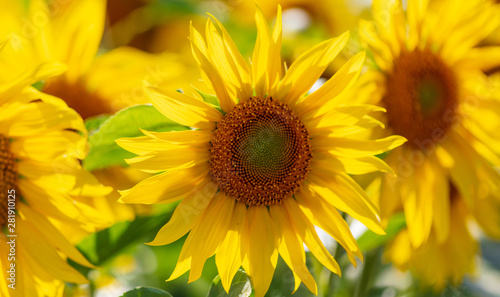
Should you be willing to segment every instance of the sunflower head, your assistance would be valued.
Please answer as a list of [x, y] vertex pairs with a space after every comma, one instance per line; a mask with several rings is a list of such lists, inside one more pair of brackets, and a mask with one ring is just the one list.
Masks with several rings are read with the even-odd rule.
[[220, 121], [213, 135], [213, 139], [210, 144], [210, 174], [221, 190], [249, 206], [271, 205], [280, 204], [295, 193], [305, 179], [312, 155], [311, 146], [307, 130], [297, 115], [284, 103], [269, 98], [253, 97], [239, 104]]
[[[498, 237], [498, 214], [491, 214], [492, 221], [488, 224], [476, 210], [489, 208], [498, 209], [500, 174], [494, 167], [499, 165], [500, 146], [496, 136], [500, 127], [498, 97], [491, 92], [485, 73], [500, 66], [499, 46], [485, 46], [480, 43], [500, 26], [499, 7], [490, 0], [456, 1], [451, 0], [435, 1], [410, 0], [404, 3], [400, 0], [373, 0], [373, 22], [360, 21], [360, 37], [367, 46], [373, 60], [372, 66], [362, 78], [357, 91], [359, 102], [377, 103], [387, 109], [387, 113], [381, 118], [388, 128], [386, 133], [396, 133], [408, 138], [408, 143], [390, 153], [384, 160], [398, 172], [396, 176], [384, 175], [379, 181], [383, 187], [377, 193], [383, 219], [387, 219], [395, 212], [404, 211], [407, 229], [395, 240], [394, 246], [399, 246], [391, 260], [400, 268], [410, 268], [430, 284], [442, 287], [446, 280], [457, 282], [470, 270], [477, 243], [469, 234], [466, 222], [473, 217], [483, 228]], [[450, 263], [440, 262], [444, 254], [451, 259], [455, 256], [467, 260]], [[424, 261], [426, 255], [435, 260]], [[467, 209], [460, 215], [457, 209]]]
[[440, 141], [454, 121], [458, 103], [457, 76], [444, 61], [437, 55], [428, 50], [416, 50], [401, 53], [394, 62], [392, 71], [387, 80], [387, 89], [382, 101], [387, 110], [387, 122], [396, 134], [402, 135], [408, 139], [408, 145], [417, 148], [420, 141], [431, 138]]
[[[2, 135], [0, 135], [0, 189], [1, 193], [10, 193], [11, 190], [17, 190], [17, 167], [15, 155], [10, 151], [10, 143], [9, 139]], [[8, 212], [6, 208], [8, 203], [7, 200], [8, 195], [3, 194], [0, 199], [1, 206], [2, 212], [0, 215], [0, 225], [5, 226], [7, 222], [7, 218]]]
[[[60, 99], [41, 92], [34, 88], [32, 84], [60, 74], [67, 68], [58, 63], [43, 63], [34, 65], [20, 75], [9, 69], [11, 63], [22, 60], [11, 39], [9, 41], [0, 45], [0, 68], [4, 73], [0, 77], [0, 196], [1, 209], [0, 222], [3, 232], [0, 233], [0, 253], [7, 255], [11, 247], [6, 243], [10, 240], [15, 241], [15, 265], [23, 270], [17, 270], [15, 291], [7, 286], [11, 283], [7, 278], [0, 279], [0, 296], [61, 296], [65, 282], [76, 283], [86, 283], [87, 279], [67, 263], [69, 259], [88, 267], [94, 267], [75, 247], [73, 237], [77, 234], [87, 234], [101, 228], [109, 226], [110, 222], [91, 206], [93, 201], [101, 199], [112, 190], [100, 184], [92, 174], [82, 168], [81, 159], [85, 158], [87, 132], [81, 117]], [[5, 257], [0, 262], [1, 269], [4, 273], [11, 268], [12, 262]]]
[[378, 222], [377, 210], [357, 183], [348, 175], [391, 170], [376, 155], [401, 145], [405, 140], [398, 136], [366, 141], [364, 132], [381, 124], [369, 114], [382, 109], [367, 105], [347, 105], [347, 92], [359, 75], [364, 59], [364, 52], [353, 56], [335, 75], [316, 91], [308, 94], [314, 84], [348, 41], [348, 33], [318, 44], [299, 57], [286, 71], [281, 63], [281, 10], [279, 6], [275, 26], [271, 31], [261, 11], [257, 6], [256, 19], [258, 35], [250, 64], [242, 57], [226, 30], [215, 18], [207, 20], [204, 37], [192, 26], [190, 37], [194, 57], [209, 88], [217, 100], [208, 100], [196, 92], [186, 90], [182, 93], [147, 84], [145, 88], [154, 106], [167, 117], [192, 129], [178, 132], [145, 132], [144, 137], [117, 140], [119, 145], [139, 156], [126, 161], [141, 170], [159, 173], [122, 193], [121, 201], [128, 203], [167, 203], [181, 200], [170, 221], [160, 231], [151, 245], [169, 244], [189, 232], [171, 280], [190, 270], [190, 282], [200, 277], [205, 260], [215, 253], [217, 265], [224, 288], [228, 291], [233, 277], [241, 265], [252, 278], [256, 296], [264, 296], [271, 282], [279, 253], [295, 274], [295, 290], [302, 281], [312, 292], [317, 293], [316, 284], [304, 261], [304, 242], [321, 263], [334, 272], [340, 274], [339, 266], [324, 246], [315, 230], [316, 225], [326, 231], [344, 247], [351, 262], [356, 265], [355, 257], [363, 258], [361, 252], [338, 210], [345, 211], [379, 234], [384, 233]]

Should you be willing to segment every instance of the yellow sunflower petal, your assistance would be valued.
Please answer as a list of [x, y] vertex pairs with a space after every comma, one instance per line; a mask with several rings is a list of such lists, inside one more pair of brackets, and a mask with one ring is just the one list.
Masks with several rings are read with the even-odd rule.
[[170, 143], [162, 141], [157, 140], [157, 139], [146, 136], [142, 137], [126, 138], [121, 138], [114, 141], [119, 145], [119, 146], [135, 154], [139, 155], [143, 155], [151, 152], [172, 149], [177, 147], [177, 145]]
[[[199, 47], [199, 43], [191, 42], [193, 54], [198, 62], [199, 66], [204, 74], [207, 80], [215, 92], [218, 99], [220, 103], [221, 108], [226, 112], [230, 112], [234, 107], [236, 98], [231, 98], [231, 97], [228, 91], [226, 83], [222, 77], [219, 71], [212, 63]], [[210, 43], [210, 49], [207, 49], [207, 52], [212, 49], [213, 45]], [[197, 32], [193, 27], [191, 32]], [[193, 39], [194, 37], [190, 38]]]
[[18, 94], [20, 92], [27, 86], [35, 83], [42, 80], [59, 75], [63, 73], [67, 70], [67, 66], [63, 64], [54, 62], [48, 62], [39, 65], [35, 68], [31, 66], [28, 72], [21, 76], [14, 79], [6, 84], [2, 84], [0, 87], [0, 105], [2, 105], [13, 96]]
[[200, 130], [178, 131], [162, 132], [158, 132], [148, 131], [141, 129], [141, 132], [150, 137], [160, 141], [164, 141], [170, 143], [181, 144], [179, 145], [186, 144], [184, 145], [191, 144], [205, 144], [209, 142], [212, 138], [212, 131]]
[[[283, 236], [282, 236], [279, 241], [279, 245], [278, 250], [279, 254], [287, 266], [291, 269], [294, 280], [294, 288], [292, 293], [295, 293], [298, 288], [299, 288], [302, 281], [300, 277], [294, 272], [290, 254], [287, 247], [285, 242]], [[282, 231], [278, 231], [276, 227], [275, 226], [275, 230], [276, 234], [278, 234]]]
[[278, 85], [280, 81], [282, 74], [281, 52], [282, 36], [282, 10], [281, 5], [278, 5], [278, 9], [277, 13], [276, 22], [272, 34], [272, 41], [270, 51], [270, 63], [268, 68], [269, 84], [269, 91], [271, 96], [274, 96], [276, 94]]
[[208, 166], [195, 166], [193, 167], [170, 171], [161, 173], [144, 180], [131, 189], [121, 192], [122, 195], [119, 201], [123, 203], [140, 203], [145, 204], [168, 203], [174, 202], [188, 196], [192, 195], [198, 185], [207, 177]]
[[410, 261], [412, 254], [413, 249], [408, 234], [407, 229], [403, 229], [402, 231], [398, 233], [393, 241], [389, 244], [387, 249], [385, 253], [385, 257], [391, 259], [392, 262], [398, 267], [406, 270]]
[[325, 111], [330, 110], [334, 106], [338, 104], [341, 98], [340, 95], [348, 91], [353, 86], [361, 71], [365, 57], [365, 52], [361, 52], [351, 58], [326, 82], [317, 90], [304, 98], [302, 101], [297, 104], [297, 111], [305, 117], [307, 117], [309, 113], [314, 113], [315, 115], [324, 114]]
[[257, 26], [257, 38], [253, 52], [252, 63], [252, 79], [254, 84], [254, 88], [257, 95], [266, 96], [269, 85], [268, 75], [268, 68], [270, 63], [270, 59], [275, 58], [270, 56], [273, 40], [266, 20], [259, 5], [256, 5], [256, 10], [255, 19]]
[[385, 172], [393, 173], [393, 169], [382, 160], [379, 158], [374, 156], [370, 156], [358, 158], [349, 158], [335, 157], [329, 154], [321, 153], [315, 153], [316, 159], [312, 161], [318, 161], [314, 163], [318, 166], [326, 170], [330, 169], [340, 173], [343, 172], [354, 175], [365, 174], [378, 171]]
[[273, 231], [272, 222], [268, 211], [266, 207], [252, 206], [248, 208], [248, 216], [251, 221], [247, 235], [249, 244], [248, 259], [256, 297], [263, 297], [270, 286], [277, 263], [278, 257], [277, 244], [276, 246], [277, 237]]
[[[433, 172], [429, 161], [425, 161], [422, 166], [415, 168], [415, 172], [413, 177], [406, 178], [401, 185], [401, 192], [400, 194], [403, 202], [405, 215], [409, 236], [413, 246], [417, 248], [423, 244], [429, 237], [432, 225], [433, 215], [432, 198], [437, 194], [432, 192], [432, 188], [428, 186], [422, 187], [421, 185], [426, 184], [427, 186], [431, 180], [432, 182], [434, 175], [439, 174], [438, 172]], [[435, 197], [438, 199], [448, 199], [448, 197]]]
[[500, 47], [496, 46], [491, 46], [487, 47], [482, 47], [470, 49], [465, 57], [456, 63], [461, 67], [468, 69], [479, 69], [483, 71], [487, 71], [500, 66]]
[[26, 217], [26, 223], [36, 227], [38, 231], [44, 237], [55, 247], [74, 261], [82, 265], [89, 267], [94, 267], [65, 237], [45, 218], [29, 207], [24, 204], [20, 204], [18, 208], [22, 215]]
[[485, 184], [494, 180], [498, 180], [499, 174], [490, 166], [485, 166], [484, 168], [492, 173], [489, 179], [480, 180], [477, 167], [482, 161], [484, 162], [480, 156], [456, 134], [450, 132], [448, 135], [448, 141], [445, 141], [442, 145], [444, 149], [453, 159], [453, 163], [450, 169], [450, 175], [454, 185], [456, 186], [461, 196], [470, 204], [477, 198], [477, 186], [481, 184]]
[[[208, 56], [214, 66], [218, 69], [221, 76], [226, 83], [227, 86], [232, 98], [237, 99], [234, 101], [242, 100], [248, 98], [252, 95], [251, 85], [249, 80], [248, 73], [246, 73], [246, 64], [241, 65], [240, 57], [234, 57], [240, 54], [238, 53], [231, 52], [231, 48], [228, 48], [228, 42], [224, 41], [209, 18], [206, 27], [206, 32], [207, 50]], [[229, 39], [229, 44], [233, 41]], [[230, 38], [228, 35], [226, 38]]]
[[408, 47], [411, 51], [417, 47], [419, 41], [418, 38], [422, 29], [422, 23], [427, 10], [429, 0], [408, 0], [407, 16], [410, 34], [408, 36]]
[[444, 242], [449, 235], [450, 213], [450, 200], [446, 198], [450, 196], [449, 181], [449, 176], [439, 164], [439, 161], [435, 155], [430, 156], [431, 162], [429, 162], [429, 170], [436, 173], [432, 173], [427, 176], [428, 179], [426, 183], [429, 186], [423, 187], [429, 190], [426, 194], [425, 190], [422, 195], [429, 195], [433, 196], [432, 206], [433, 208], [433, 225], [432, 227], [436, 235], [436, 241], [440, 243]]
[[356, 158], [376, 155], [392, 149], [399, 146], [407, 141], [405, 138], [398, 136], [391, 136], [384, 138], [373, 140], [364, 140], [341, 138], [336, 138], [334, 134], [333, 137], [320, 137], [311, 140], [316, 150], [322, 151], [326, 151], [336, 156], [348, 158]]
[[316, 168], [316, 170], [311, 172], [308, 179], [311, 183], [306, 186], [311, 188], [311, 190], [317, 193], [333, 206], [350, 215], [361, 222], [371, 230], [378, 234], [386, 234], [380, 226], [379, 222], [376, 216], [379, 212], [369, 199], [364, 191], [360, 190], [359, 185], [355, 184], [350, 177], [344, 174], [335, 174], [331, 172], [319, 175], [320, 168]]
[[154, 87], [151, 85], [146, 85], [145, 88], [151, 99], [154, 106], [164, 115], [168, 118], [186, 126], [202, 129], [213, 130], [215, 122], [221, 121], [222, 115], [218, 111], [206, 103], [175, 91]]
[[41, 133], [45, 133], [54, 130], [62, 130], [67, 129], [87, 132], [86, 129], [81, 118], [77, 115], [75, 111], [65, 107], [39, 102], [25, 104], [16, 110], [17, 112], [11, 114], [8, 118], [3, 120], [0, 129], [0, 133], [13, 138], [18, 137], [37, 135]]
[[[86, 139], [82, 137], [79, 133], [72, 131], [62, 131], [56, 130], [36, 136], [25, 138], [20, 138], [12, 143], [11, 148], [21, 158], [28, 158], [33, 160], [46, 161], [53, 160], [60, 157], [60, 156], [69, 154], [79, 159], [85, 159], [86, 153], [83, 149], [86, 144]], [[47, 150], [47, 147], [51, 147], [51, 150]]]
[[[386, 112], [384, 108], [372, 105], [342, 105], [334, 108], [321, 115], [316, 116], [320, 111], [318, 110], [312, 113], [309, 113], [304, 119], [306, 120], [305, 125], [307, 125], [308, 130], [311, 130], [312, 135], [324, 136], [330, 134], [332, 134], [330, 130], [334, 128], [347, 129], [351, 126], [362, 123], [368, 114], [374, 112]], [[313, 117], [315, 119], [309, 119]]]
[[105, 19], [106, 1], [100, 0], [71, 1], [63, 13], [58, 14], [53, 20], [52, 24], [54, 32], [54, 44], [56, 45], [52, 50], [55, 58], [70, 65], [65, 75], [69, 81], [74, 82], [90, 68], [98, 50], [104, 28]]
[[225, 50], [227, 50], [228, 60], [230, 56], [234, 61], [236, 69], [234, 71], [239, 74], [238, 78], [241, 85], [241, 97], [237, 98], [246, 98], [251, 96], [253, 92], [251, 82], [250, 74], [250, 70], [248, 64], [243, 57], [225, 28], [216, 18], [212, 16], [212, 17], [217, 24], [222, 33], [223, 41], [225, 45]]
[[364, 43], [368, 45], [373, 56], [373, 59], [377, 67], [383, 71], [389, 70], [392, 66], [391, 62], [393, 57], [393, 55], [391, 51], [390, 44], [388, 44], [384, 41], [382, 41], [377, 31], [377, 27], [375, 23], [363, 20], [360, 20], [359, 27], [359, 32], [361, 39]]
[[472, 211], [476, 220], [486, 233], [490, 236], [496, 239], [500, 239], [500, 201], [493, 197], [489, 197], [485, 199], [477, 199], [474, 204]]
[[194, 226], [185, 242], [185, 246], [194, 245], [193, 253], [191, 255], [192, 258], [191, 269], [189, 277], [189, 282], [192, 282], [196, 280], [201, 276], [204, 264], [207, 258], [212, 256], [224, 239], [226, 234], [230, 229], [231, 218], [235, 207], [235, 200], [226, 196], [223, 192], [219, 192], [205, 212], [199, 223]]
[[39, 210], [39, 212], [45, 215], [56, 218], [63, 221], [79, 220], [83, 216], [81, 212], [68, 197], [68, 196], [63, 193], [54, 192], [48, 193], [42, 188], [29, 181], [21, 179], [18, 183], [19, 188], [23, 193], [24, 197], [29, 204], [31, 206], [35, 209]]
[[300, 209], [297, 203], [293, 199], [289, 199], [281, 206], [284, 207], [297, 232], [315, 257], [327, 268], [334, 273], [341, 275], [341, 272], [338, 264], [331, 254], [327, 251], [316, 232], [313, 225]]
[[406, 26], [404, 18], [404, 13], [402, 0], [373, 0], [372, 6], [373, 16], [379, 27], [379, 35], [385, 42], [391, 44], [390, 49], [394, 57], [398, 56], [404, 44], [404, 40], [406, 37]]
[[[288, 253], [291, 265], [290, 267], [295, 274], [297, 274], [304, 283], [313, 294], [317, 294], [317, 286], [313, 277], [305, 264], [305, 259], [303, 243], [297, 236], [297, 232], [295, 231], [286, 211], [285, 211], [281, 205], [271, 206], [269, 209], [272, 220], [276, 227], [276, 230], [279, 230], [283, 237], [283, 241], [281, 242], [280, 247], [282, 246]], [[295, 290], [299, 287], [296, 283]]]
[[325, 70], [346, 44], [349, 38], [349, 33], [347, 32], [340, 36], [321, 43], [315, 46], [301, 55], [293, 62], [280, 83], [277, 98], [293, 105], [302, 96], [307, 93]]
[[[449, 26], [446, 38], [442, 38], [443, 43], [439, 53], [450, 63], [454, 63], [466, 55], [470, 50], [484, 39], [499, 26], [500, 22], [498, 15], [498, 8], [489, 6], [493, 3], [485, 1], [471, 1], [463, 6], [451, 1], [446, 1], [450, 3], [450, 7], [455, 6], [459, 15], [454, 17], [454, 22], [448, 22]], [[448, 13], [443, 16], [448, 17]], [[443, 21], [444, 25], [448, 23]], [[466, 8], [469, 6], [470, 11]]]
[[353, 255], [355, 255], [362, 260], [363, 256], [346, 222], [334, 207], [327, 203], [323, 203], [321, 197], [315, 193], [311, 192], [309, 188], [305, 188], [295, 195], [300, 207], [309, 218], [314, 221], [316, 225], [325, 231], [344, 247], [352, 264], [356, 267], [357, 263]]
[[[247, 211], [246, 206], [242, 203], [236, 203], [234, 211], [232, 216], [229, 230], [226, 235], [225, 238], [218, 248], [215, 259], [223, 287], [228, 293], [230, 288], [232, 280], [241, 265], [241, 254], [240, 250], [241, 248], [240, 239], [246, 219], [246, 215]], [[230, 197], [225, 199], [231, 199]]]
[[124, 159], [127, 163], [141, 170], [148, 172], [159, 172], [171, 169], [195, 166], [207, 162], [209, 158], [209, 152], [202, 149], [187, 147], [180, 147], [178, 146], [172, 149], [160, 151], [155, 151], [136, 157], [129, 159]]
[[148, 243], [148, 245], [157, 246], [171, 243], [177, 240], [186, 234], [194, 225], [199, 218], [205, 211], [215, 196], [218, 189], [216, 185], [208, 179], [202, 183], [188, 196], [182, 200], [176, 208], [169, 222], [161, 228], [152, 242]]
[[16, 231], [20, 234], [30, 234], [30, 236], [23, 238], [23, 244], [18, 245], [19, 254], [23, 254], [24, 257], [33, 259], [33, 262], [38, 263], [45, 268], [48, 273], [53, 277], [65, 281], [75, 283], [86, 283], [88, 282], [85, 277], [67, 263], [61, 256], [54, 247], [49, 244], [41, 235], [39, 231], [33, 226], [28, 225], [22, 220], [17, 220], [16, 225]]

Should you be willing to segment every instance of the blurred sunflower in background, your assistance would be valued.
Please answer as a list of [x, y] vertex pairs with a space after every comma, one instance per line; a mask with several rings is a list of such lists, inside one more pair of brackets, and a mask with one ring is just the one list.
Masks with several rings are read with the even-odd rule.
[[354, 97], [360, 102], [376, 104], [388, 110], [381, 118], [388, 128], [376, 135], [397, 134], [409, 139], [406, 144], [390, 152], [384, 160], [396, 171], [396, 176], [386, 175], [376, 180], [375, 184], [382, 187], [380, 191], [373, 191], [375, 200], [380, 207], [383, 221], [388, 219], [396, 212], [404, 210], [407, 229], [401, 232], [386, 251], [386, 256], [400, 269], [410, 269], [427, 283], [441, 289], [450, 281], [457, 285], [465, 274], [474, 272], [474, 260], [479, 248], [469, 228], [469, 221], [474, 220], [486, 234], [500, 239], [500, 173], [493, 168], [500, 164], [500, 148], [498, 137], [500, 107], [497, 94], [490, 92], [484, 72], [500, 65], [500, 46], [475, 47], [500, 26], [499, 6], [488, 0], [458, 1], [423, 1], [409, 0], [404, 7], [402, 1], [378, 0], [373, 2], [373, 22], [361, 21], [359, 35], [369, 50], [370, 68], [361, 78]]
[[190, 270], [189, 282], [199, 279], [206, 259], [214, 255], [224, 288], [228, 292], [234, 275], [241, 266], [251, 276], [256, 296], [264, 296], [270, 285], [279, 254], [294, 273], [295, 291], [301, 282], [317, 295], [316, 282], [305, 265], [304, 243], [321, 263], [334, 273], [340, 274], [339, 266], [318, 237], [314, 226], [322, 228], [343, 246], [352, 264], [356, 265], [355, 256], [362, 259], [362, 255], [346, 223], [337, 210], [346, 212], [378, 234], [384, 233], [377, 219], [378, 211], [358, 184], [348, 175], [391, 170], [384, 162], [374, 156], [399, 146], [405, 141], [403, 137], [394, 136], [373, 140], [361, 140], [359, 135], [380, 124], [368, 114], [383, 109], [367, 105], [348, 105], [343, 96], [354, 83], [361, 70], [365, 55], [360, 53], [351, 58], [335, 75], [316, 91], [307, 95], [312, 86], [349, 40], [347, 33], [316, 45], [297, 59], [284, 74], [281, 63], [281, 7], [274, 28], [270, 30], [261, 10], [257, 8], [255, 16], [258, 33], [251, 65], [242, 57], [226, 30], [215, 18], [206, 22], [205, 38], [192, 26], [190, 37], [193, 53], [206, 83], [215, 95], [188, 94], [151, 85], [145, 86], [154, 106], [168, 118], [193, 129], [179, 132], [159, 132], [143, 131], [146, 137], [119, 139], [118, 145], [140, 156], [127, 160], [130, 165], [145, 171], [159, 173], [122, 193], [121, 202], [150, 204], [169, 203], [181, 200], [169, 222], [158, 233], [151, 245], [164, 245], [174, 242], [189, 232], [171, 279], [176, 278]]
[[[99, 55], [99, 50], [106, 20], [106, 0], [58, 1], [30, 0], [27, 5], [22, 1], [1, 1], [2, 6], [7, 8], [1, 12], [2, 24], [0, 31], [11, 39], [17, 51], [23, 51], [26, 66], [49, 60], [67, 64], [67, 70], [60, 75], [46, 79], [39, 87], [45, 93], [59, 97], [80, 114], [84, 120], [94, 117], [113, 114], [122, 109], [133, 105], [149, 103], [142, 87], [142, 80], [153, 81], [159, 85], [180, 88], [196, 83], [197, 76], [190, 76], [188, 68], [173, 54], [168, 53], [153, 55], [131, 47], [119, 47]], [[133, 169], [116, 166], [94, 171], [101, 182], [116, 189], [126, 189], [149, 175]], [[148, 207], [133, 207], [117, 204], [118, 193], [114, 190], [108, 197], [107, 202], [103, 200], [97, 201], [95, 207], [116, 221], [133, 220], [136, 214], [145, 214], [151, 211]], [[179, 74], [183, 74], [191, 79], [179, 79]], [[23, 66], [13, 71], [23, 72]]]
[[92, 199], [103, 199], [112, 189], [100, 184], [94, 176], [82, 168], [79, 161], [85, 158], [87, 132], [80, 116], [60, 99], [42, 93], [29, 85], [62, 73], [65, 69], [64, 65], [56, 63], [44, 63], [30, 69], [21, 76], [15, 76], [16, 67], [23, 62], [12, 48], [10, 40], [1, 45], [0, 62], [2, 73], [0, 84], [0, 193], [1, 210], [0, 221], [3, 231], [0, 235], [1, 270], [0, 291], [2, 296], [62, 296], [64, 282], [87, 283], [86, 278], [66, 262], [68, 259], [88, 267], [93, 267], [72, 244], [72, 240], [63, 234], [57, 226], [64, 225], [66, 229], [74, 233], [90, 233], [102, 228], [109, 226], [111, 222], [92, 207]]
[[[360, 15], [369, 16], [369, 1], [359, 0], [352, 1], [340, 0], [313, 1], [305, 0], [285, 0], [257, 1], [224, 0], [204, 1], [190, 0], [176, 1], [132, 0], [126, 4], [121, 1], [108, 1], [108, 8], [116, 12], [111, 15], [110, 30], [105, 34], [118, 45], [129, 45], [150, 52], [159, 52], [166, 51], [178, 53], [185, 65], [190, 65], [191, 57], [190, 43], [186, 38], [189, 33], [189, 29], [185, 24], [191, 22], [196, 26], [202, 26], [204, 22], [204, 15], [207, 10], [220, 20], [226, 27], [240, 51], [244, 55], [251, 55], [253, 48], [253, 43], [256, 33], [253, 15], [255, 1], [261, 6], [264, 16], [271, 21], [275, 16], [275, 8], [279, 3], [283, 8], [282, 58], [289, 64], [308, 49], [318, 43], [333, 36], [337, 36], [350, 29], [354, 28]], [[329, 77], [345, 63], [349, 57], [360, 51], [358, 43], [351, 39], [335, 61], [325, 71], [323, 77]]]

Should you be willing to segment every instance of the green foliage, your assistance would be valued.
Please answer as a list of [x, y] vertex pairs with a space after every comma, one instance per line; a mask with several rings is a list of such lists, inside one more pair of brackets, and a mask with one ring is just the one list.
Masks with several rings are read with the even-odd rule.
[[154, 235], [159, 227], [166, 223], [166, 215], [164, 214], [159, 215], [148, 217], [137, 217], [133, 222], [123, 222], [117, 223], [110, 227], [93, 234], [86, 238], [77, 245], [80, 251], [95, 265], [99, 266], [118, 255], [130, 245], [146, 240], [145, 237]]
[[89, 134], [93, 134], [104, 122], [110, 118], [110, 115], [100, 115], [94, 117], [88, 118], [85, 120], [85, 124], [86, 128], [89, 133]]
[[195, 89], [202, 97], [205, 102], [212, 105], [217, 108], [220, 109], [220, 103], [218, 99], [215, 95], [205, 93], [197, 89]]
[[167, 292], [164, 291], [159, 289], [146, 287], [139, 287], [127, 292], [122, 295], [122, 297], [172, 297], [172, 295]]
[[195, 5], [193, 0], [162, 0], [158, 1], [152, 1], [151, 4], [146, 7], [147, 10], [146, 13], [149, 17], [151, 24], [160, 24], [169, 21], [169, 17], [174, 16], [195, 14], [199, 12]]
[[224, 297], [226, 296], [231, 297], [250, 296], [252, 289], [250, 279], [246, 273], [240, 269], [236, 274], [231, 284], [228, 294], [224, 289], [219, 275], [216, 276], [212, 283], [212, 285], [208, 294], [207, 297]]
[[45, 84], [45, 82], [43, 81], [39, 81], [37, 82], [33, 84], [32, 83], [32, 87], [33, 87], [40, 91], [41, 90], [42, 90]]
[[405, 218], [403, 213], [398, 213], [391, 218], [385, 231], [387, 235], [380, 235], [376, 234], [369, 230], [364, 233], [357, 241], [359, 246], [362, 251], [367, 251], [372, 250], [383, 245], [395, 237], [400, 230], [406, 226]]
[[124, 137], [132, 137], [143, 136], [141, 129], [152, 131], [174, 131], [187, 130], [188, 128], [180, 125], [170, 120], [163, 115], [151, 105], [139, 105], [123, 109], [114, 115], [107, 118], [104, 116], [90, 119], [86, 121], [86, 126], [92, 131], [89, 136], [90, 151], [83, 163], [85, 169], [90, 170], [95, 170], [117, 165], [122, 166], [126, 166], [124, 159], [135, 157], [135, 155], [121, 148], [116, 144], [115, 140]]

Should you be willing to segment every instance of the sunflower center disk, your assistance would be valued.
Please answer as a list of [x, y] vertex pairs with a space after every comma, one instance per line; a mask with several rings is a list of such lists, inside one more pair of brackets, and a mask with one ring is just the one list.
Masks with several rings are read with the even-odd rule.
[[302, 122], [285, 103], [275, 101], [270, 98], [253, 97], [249, 100], [240, 103], [218, 123], [210, 149], [210, 174], [221, 190], [247, 205], [271, 205], [280, 204], [298, 190], [305, 178], [312, 154], [308, 133]]
[[56, 80], [54, 81], [50, 81], [43, 87], [43, 92], [63, 99], [67, 104], [81, 115], [83, 119], [107, 113], [109, 114], [114, 113], [112, 106], [109, 102], [99, 97], [96, 93], [92, 93], [85, 89], [83, 85], [77, 83], [73, 85], [62, 80]]
[[5, 226], [7, 222], [8, 210], [8, 200], [9, 190], [13, 189], [17, 191], [17, 181], [16, 160], [14, 155], [10, 151], [10, 144], [9, 140], [4, 136], [0, 134], [0, 226]]
[[407, 137], [409, 145], [416, 149], [429, 150], [444, 137], [455, 118], [458, 95], [457, 81], [453, 72], [438, 56], [428, 51], [415, 50], [415, 51], [401, 54], [394, 64], [394, 68], [387, 81], [387, 91], [383, 101], [387, 111], [388, 123], [395, 133]]

